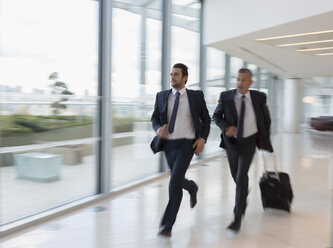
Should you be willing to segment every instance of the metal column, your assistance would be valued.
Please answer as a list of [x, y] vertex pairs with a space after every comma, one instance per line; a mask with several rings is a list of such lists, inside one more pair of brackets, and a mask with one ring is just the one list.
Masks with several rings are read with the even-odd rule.
[[97, 193], [106, 193], [110, 191], [110, 164], [111, 142], [111, 38], [112, 34], [111, 30], [112, 24], [112, 0], [100, 0], [100, 10], [99, 48], [99, 73], [98, 84], [99, 82], [98, 94], [100, 98], [98, 108], [99, 112], [98, 121], [98, 137], [101, 139], [98, 141], [97, 174]]

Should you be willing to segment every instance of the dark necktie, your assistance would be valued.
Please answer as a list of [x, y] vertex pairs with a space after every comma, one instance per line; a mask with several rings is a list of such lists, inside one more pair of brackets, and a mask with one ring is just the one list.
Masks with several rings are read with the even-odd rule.
[[245, 105], [245, 100], [244, 102], [245, 97], [243, 94], [242, 99], [240, 113], [239, 119], [238, 121], [237, 134], [237, 138], [239, 139], [243, 137], [244, 121]]
[[179, 104], [180, 93], [178, 91], [176, 94], [176, 98], [175, 100], [173, 109], [169, 125], [168, 126], [168, 131], [170, 134], [173, 133], [174, 129], [175, 122], [177, 114], [177, 112]]

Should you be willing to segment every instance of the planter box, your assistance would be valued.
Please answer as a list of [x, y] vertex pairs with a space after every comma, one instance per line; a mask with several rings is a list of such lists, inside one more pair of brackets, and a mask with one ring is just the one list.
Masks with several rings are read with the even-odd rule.
[[62, 156], [62, 160], [63, 164], [68, 165], [77, 165], [82, 164], [82, 150], [80, 147], [80, 145], [66, 145], [68, 146], [64, 146], [45, 148], [44, 147], [43, 152], [51, 154], [57, 154], [61, 156]]
[[23, 179], [27, 179], [35, 181], [46, 182], [58, 180], [60, 179], [60, 166], [62, 163], [62, 156], [57, 154], [41, 153], [34, 152], [30, 153], [14, 154], [14, 163], [16, 167], [18, 175], [18, 178]]
[[82, 164], [83, 161], [82, 156], [82, 146], [80, 145], [68, 145], [64, 146], [61, 146], [65, 149], [64, 156], [64, 163], [68, 165], [75, 165]]

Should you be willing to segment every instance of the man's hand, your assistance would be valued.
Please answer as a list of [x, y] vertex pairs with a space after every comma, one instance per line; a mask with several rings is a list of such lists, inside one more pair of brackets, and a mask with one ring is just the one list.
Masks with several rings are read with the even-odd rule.
[[194, 150], [195, 149], [194, 153], [197, 155], [198, 155], [203, 151], [205, 143], [205, 140], [202, 138], [197, 139], [194, 143], [193, 146]]
[[234, 126], [228, 126], [226, 129], [226, 136], [229, 137], [235, 136], [237, 132], [237, 128]]
[[166, 138], [168, 135], [168, 124], [166, 124], [162, 126], [158, 129], [157, 130], [156, 132], [158, 136], [162, 138]]

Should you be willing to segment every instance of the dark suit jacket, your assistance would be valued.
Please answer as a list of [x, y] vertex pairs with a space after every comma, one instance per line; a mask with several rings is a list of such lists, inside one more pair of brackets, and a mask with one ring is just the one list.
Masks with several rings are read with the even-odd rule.
[[[187, 94], [189, 101], [189, 105], [194, 124], [195, 130], [195, 135], [196, 139], [201, 137], [207, 141], [210, 129], [210, 125], [211, 121], [207, 107], [204, 98], [203, 92], [198, 90], [191, 90], [187, 89]], [[172, 90], [170, 89], [157, 93], [156, 98], [154, 109], [151, 119], [152, 125], [155, 131], [162, 126], [167, 123], [167, 117], [168, 97]], [[158, 139], [155, 136], [154, 140], [158, 143]]]
[[[213, 119], [217, 125], [222, 130], [220, 147], [224, 148], [228, 148], [232, 146], [231, 141], [234, 138], [226, 136], [225, 131], [226, 127], [231, 126], [237, 126], [238, 120], [237, 112], [234, 101], [234, 96], [238, 90], [235, 89], [222, 92], [220, 96], [218, 105], [213, 115]], [[273, 148], [270, 141], [270, 130], [271, 120], [268, 108], [266, 104], [266, 97], [265, 93], [253, 90], [250, 90], [250, 94], [256, 118], [258, 131], [257, 138], [257, 147], [268, 151], [273, 153]]]

